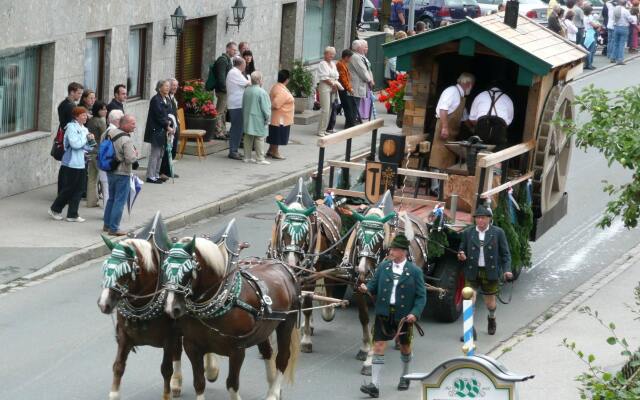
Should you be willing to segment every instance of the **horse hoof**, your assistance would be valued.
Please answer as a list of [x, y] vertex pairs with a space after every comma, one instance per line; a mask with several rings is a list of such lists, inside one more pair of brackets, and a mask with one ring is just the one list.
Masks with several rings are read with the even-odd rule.
[[110, 392], [109, 395], [109, 400], [120, 400], [120, 397], [119, 392]]
[[312, 353], [312, 343], [301, 343], [301, 347], [300, 348], [301, 352], [306, 353]]
[[367, 357], [368, 353], [368, 352], [361, 350], [360, 349], [356, 356], [356, 359], [360, 361], [365, 361]]
[[367, 376], [371, 376], [371, 366], [362, 366], [361, 371], [361, 375]]
[[328, 309], [330, 308], [326, 308], [324, 309], [323, 309], [321, 314], [324, 321], [327, 322], [332, 322], [335, 317], [335, 310], [334, 308]]
[[177, 398], [181, 397], [181, 388], [172, 388], [171, 391], [172, 398]]
[[172, 396], [170, 393], [163, 393], [162, 400], [171, 400]]

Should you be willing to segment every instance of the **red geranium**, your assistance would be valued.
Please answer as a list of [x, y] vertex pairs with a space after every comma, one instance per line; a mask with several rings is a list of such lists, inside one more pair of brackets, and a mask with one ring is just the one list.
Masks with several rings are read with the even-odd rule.
[[398, 73], [396, 79], [389, 83], [389, 87], [385, 89], [379, 94], [378, 99], [380, 102], [384, 103], [387, 110], [393, 109], [393, 111], [398, 112], [404, 110], [404, 98], [407, 79], [407, 73]]
[[185, 103], [185, 111], [187, 114], [204, 116], [209, 117], [216, 117], [218, 113], [214, 104], [215, 100], [213, 93], [206, 90], [204, 85], [204, 81], [200, 79], [195, 80], [190, 80], [185, 82], [182, 88], [183, 95]]

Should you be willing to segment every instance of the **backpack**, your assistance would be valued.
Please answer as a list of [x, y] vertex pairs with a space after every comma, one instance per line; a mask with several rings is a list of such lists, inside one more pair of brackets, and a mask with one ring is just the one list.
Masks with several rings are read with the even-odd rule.
[[112, 139], [108, 135], [105, 135], [105, 139], [101, 142], [98, 150], [97, 163], [99, 169], [103, 171], [108, 172], [114, 171], [117, 169], [120, 162], [117, 159], [116, 154], [116, 150], [114, 145], [117, 140], [121, 137], [125, 135], [125, 133], [120, 133]]
[[506, 93], [500, 92], [488, 91], [491, 98], [491, 103], [488, 114], [478, 118], [476, 125], [475, 132], [485, 144], [492, 144], [500, 146], [506, 143], [507, 135], [507, 125], [504, 119], [498, 116], [495, 106], [499, 98]]
[[211, 64], [210, 63], [208, 75], [205, 85], [205, 89], [208, 91], [213, 91], [215, 88], [216, 82], [216, 78], [215, 63]]
[[60, 161], [62, 160], [65, 151], [64, 146], [64, 138], [65, 132], [60, 125], [54, 138], [50, 153], [50, 154], [55, 160]]

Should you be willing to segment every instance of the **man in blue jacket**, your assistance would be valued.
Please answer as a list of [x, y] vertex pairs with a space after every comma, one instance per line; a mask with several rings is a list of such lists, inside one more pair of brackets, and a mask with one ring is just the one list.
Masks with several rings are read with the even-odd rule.
[[407, 374], [412, 356], [411, 344], [413, 323], [421, 316], [426, 303], [426, 291], [422, 269], [406, 259], [410, 241], [402, 234], [398, 234], [390, 244], [389, 255], [390, 260], [386, 260], [377, 266], [374, 276], [366, 285], [362, 284], [358, 289], [362, 293], [370, 293], [375, 299], [375, 318], [373, 338], [374, 342], [372, 366], [372, 382], [361, 386], [360, 391], [374, 398], [379, 397], [380, 376], [384, 362], [384, 354], [387, 341], [392, 340], [398, 333], [400, 345], [403, 369], [397, 389], [403, 391], [409, 389], [409, 381], [402, 377]]
[[494, 335], [497, 327], [495, 313], [497, 305], [496, 296], [499, 290], [499, 283], [500, 275], [503, 274], [506, 281], [512, 280], [513, 276], [511, 270], [511, 256], [505, 233], [502, 229], [491, 224], [492, 214], [491, 209], [480, 205], [474, 214], [475, 224], [462, 232], [458, 255], [458, 260], [464, 263], [463, 271], [465, 278], [465, 285], [474, 289], [473, 300], [475, 304], [477, 290], [481, 288], [485, 304], [489, 312], [488, 319], [488, 335]]

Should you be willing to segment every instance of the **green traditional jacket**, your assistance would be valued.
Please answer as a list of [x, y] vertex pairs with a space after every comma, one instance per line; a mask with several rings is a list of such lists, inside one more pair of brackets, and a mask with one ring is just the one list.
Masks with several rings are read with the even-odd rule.
[[244, 133], [256, 136], [268, 136], [268, 127], [271, 117], [271, 104], [268, 93], [258, 85], [251, 85], [245, 89], [242, 108], [243, 116]]
[[[486, 270], [488, 280], [498, 280], [503, 272], [511, 272], [511, 255], [505, 233], [502, 229], [494, 225], [490, 225], [485, 234], [483, 250]], [[478, 270], [478, 263], [481, 245], [475, 224], [464, 230], [461, 235], [459, 250], [464, 251], [467, 259], [464, 263], [463, 271], [466, 279], [473, 281], [477, 278]]]
[[[396, 289], [395, 316], [398, 320], [411, 313], [419, 319], [426, 304], [426, 291], [423, 271], [407, 259], [401, 277], [399, 280]], [[368, 291], [376, 297], [375, 306], [375, 311], [376, 315], [385, 316], [389, 316], [390, 298], [393, 288], [393, 279], [392, 262], [389, 260], [385, 260], [377, 266], [374, 276], [367, 284]]]

